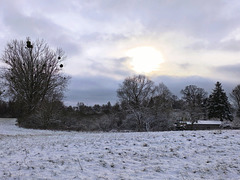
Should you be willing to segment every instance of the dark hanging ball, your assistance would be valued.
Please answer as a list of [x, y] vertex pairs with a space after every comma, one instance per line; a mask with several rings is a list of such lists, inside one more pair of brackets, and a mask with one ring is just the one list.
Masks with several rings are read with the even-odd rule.
[[63, 68], [63, 64], [60, 64], [60, 68]]
[[59, 60], [62, 58], [59, 56], [58, 59]]
[[27, 43], [27, 48], [33, 48], [33, 44], [32, 46], [31, 41], [28, 40], [26, 43]]
[[27, 47], [30, 48], [32, 47], [30, 46], [32, 46], [30, 41], [29, 40], [25, 43], [27, 43]]

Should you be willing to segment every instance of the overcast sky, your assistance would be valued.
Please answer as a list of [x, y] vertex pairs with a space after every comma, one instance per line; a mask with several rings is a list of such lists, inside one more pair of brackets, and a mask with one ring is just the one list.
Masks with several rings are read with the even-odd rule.
[[150, 77], [156, 84], [163, 82], [174, 94], [179, 95], [180, 90], [191, 83], [205, 89], [210, 93], [216, 81], [220, 81], [228, 93], [240, 82], [240, 0], [90, 0], [0, 0], [0, 52], [2, 53], [7, 42], [13, 39], [24, 40], [27, 36], [34, 40], [38, 38], [43, 39], [53, 48], [62, 47], [68, 57], [64, 64], [64, 72], [72, 77], [67, 91], [65, 100], [66, 104], [76, 105], [78, 101], [89, 105], [106, 103], [111, 100], [112, 104], [117, 101], [116, 90], [121, 82], [127, 77], [136, 74], [144, 74]]

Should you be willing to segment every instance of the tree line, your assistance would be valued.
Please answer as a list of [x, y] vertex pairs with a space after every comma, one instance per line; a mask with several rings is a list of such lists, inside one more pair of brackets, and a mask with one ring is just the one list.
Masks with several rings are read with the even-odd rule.
[[180, 99], [172, 93], [165, 84], [161, 83], [157, 85], [145, 75], [135, 75], [127, 78], [121, 83], [116, 91], [118, 98], [118, 102], [113, 105], [109, 102], [103, 105], [86, 106], [84, 103], [79, 103], [75, 106], [65, 106], [63, 102], [64, 91], [67, 86], [69, 78], [61, 71], [64, 67], [65, 54], [62, 49], [52, 50], [44, 40], [37, 40], [32, 43], [29, 37], [24, 41], [14, 40], [7, 44], [1, 60], [5, 65], [1, 70], [0, 109], [0, 113], [1, 117], [17, 117], [19, 126], [31, 128], [72, 130], [85, 131], [98, 131], [123, 130], [146, 131], [174, 130], [174, 124], [178, 121], [189, 121], [193, 124], [200, 119], [217, 119], [221, 121], [227, 120], [231, 121], [240, 117], [240, 85], [236, 86], [229, 95], [233, 103], [231, 105], [228, 98], [220, 82], [216, 83], [214, 88], [210, 95], [202, 88], [190, 84], [181, 90], [182, 97]]

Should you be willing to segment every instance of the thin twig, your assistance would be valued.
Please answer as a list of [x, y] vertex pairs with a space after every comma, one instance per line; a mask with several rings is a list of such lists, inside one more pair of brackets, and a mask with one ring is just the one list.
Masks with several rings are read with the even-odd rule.
[[79, 158], [77, 160], [80, 167], [81, 171], [83, 171], [82, 165], [81, 164]]

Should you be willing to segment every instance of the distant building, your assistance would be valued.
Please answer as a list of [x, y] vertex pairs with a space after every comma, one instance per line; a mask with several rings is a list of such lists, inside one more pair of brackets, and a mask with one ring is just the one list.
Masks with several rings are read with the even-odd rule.
[[221, 121], [207, 120], [198, 120], [198, 122], [197, 122], [192, 125], [191, 122], [187, 122], [186, 129], [191, 130], [204, 130], [219, 129], [221, 128], [221, 123], [222, 123]]
[[175, 124], [176, 130], [211, 130], [215, 129], [230, 128], [228, 129], [232, 128], [232, 125], [230, 123], [226, 122], [222, 122], [218, 120], [198, 120], [196, 123], [192, 124], [191, 122], [187, 121], [180, 121], [176, 123]]

